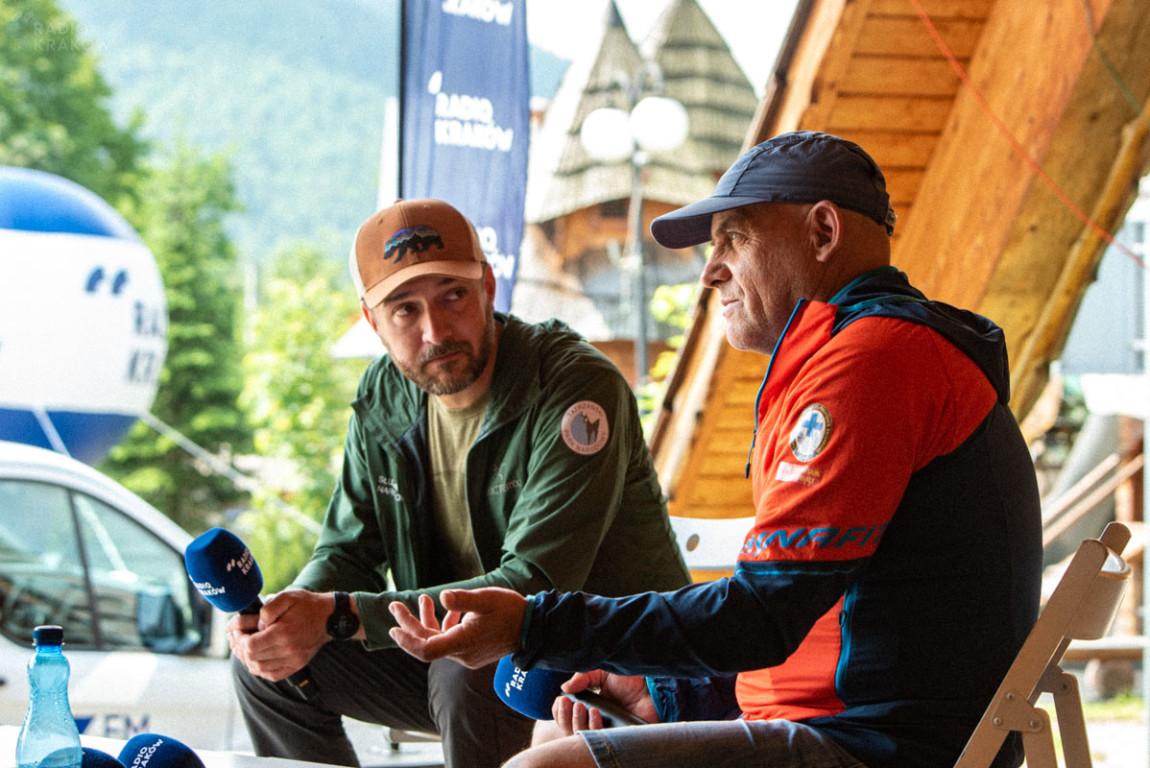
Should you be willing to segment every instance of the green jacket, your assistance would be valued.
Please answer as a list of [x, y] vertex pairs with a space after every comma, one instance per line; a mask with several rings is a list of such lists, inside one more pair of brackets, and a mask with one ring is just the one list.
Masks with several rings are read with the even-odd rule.
[[426, 394], [401, 374], [386, 355], [371, 363], [361, 379], [347, 435], [343, 467], [312, 558], [293, 585], [315, 591], [345, 590], [355, 594], [370, 649], [393, 646], [386, 630], [395, 625], [386, 607], [395, 599], [415, 608], [418, 593], [438, 594], [443, 588], [507, 587], [528, 595], [547, 590], [581, 590], [606, 596], [675, 589], [690, 581], [667, 517], [663, 497], [641, 427], [634, 398], [617, 367], [559, 320], [535, 325], [497, 314], [503, 324], [488, 406], [480, 434], [467, 456], [469, 508], [475, 541], [485, 574], [464, 581], [448, 582], [446, 557], [440, 555], [432, 521], [427, 452]]

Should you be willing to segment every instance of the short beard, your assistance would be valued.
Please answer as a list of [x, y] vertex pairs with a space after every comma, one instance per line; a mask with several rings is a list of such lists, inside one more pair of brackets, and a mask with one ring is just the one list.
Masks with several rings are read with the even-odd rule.
[[[436, 395], [451, 395], [464, 390], [477, 380], [488, 364], [494, 345], [494, 314], [489, 311], [486, 318], [484, 332], [479, 342], [479, 348], [473, 353], [469, 342], [459, 340], [429, 347], [418, 356], [413, 367], [400, 366], [402, 372], [418, 386], [429, 394]], [[460, 352], [467, 354], [468, 361], [464, 368], [456, 373], [449, 371], [443, 371], [438, 374], [430, 374], [425, 369], [429, 362], [439, 357]]]

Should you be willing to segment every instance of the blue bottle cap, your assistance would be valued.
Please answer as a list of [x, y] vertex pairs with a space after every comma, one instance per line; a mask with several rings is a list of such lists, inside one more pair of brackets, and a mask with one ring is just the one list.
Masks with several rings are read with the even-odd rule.
[[63, 630], [61, 626], [53, 625], [43, 625], [35, 628], [33, 632], [33, 642], [35, 646], [46, 645], [63, 645]]

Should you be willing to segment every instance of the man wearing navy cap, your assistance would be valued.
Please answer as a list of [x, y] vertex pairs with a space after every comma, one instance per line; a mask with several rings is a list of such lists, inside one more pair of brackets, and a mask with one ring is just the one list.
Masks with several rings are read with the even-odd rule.
[[[714, 244], [701, 281], [717, 292], [732, 347], [763, 353], [766, 374], [756, 404], [749, 470], [756, 513], [732, 577], [672, 591], [615, 598], [550, 591], [527, 598], [501, 590], [445, 591], [439, 599], [451, 613], [441, 626], [393, 605], [398, 644], [421, 659], [450, 656], [472, 666], [512, 652], [516, 665], [581, 672], [566, 685], [572, 690], [593, 685], [654, 725], [601, 730], [600, 713], [559, 698], [553, 709], [560, 730], [572, 735], [542, 743], [508, 763], [515, 766], [736, 766], [917, 767], [953, 765], [1035, 620], [1041, 576], [1041, 531], [1038, 491], [1028, 450], [1009, 407], [1009, 380], [1004, 335], [990, 320], [925, 298], [889, 261], [895, 217], [880, 169], [858, 145], [828, 134], [801, 132], [777, 136], [746, 152], [721, 178], [712, 196], [654, 220], [654, 238], [669, 248]], [[996, 764], [1016, 766], [1022, 762], [1020, 743], [1011, 737]]]

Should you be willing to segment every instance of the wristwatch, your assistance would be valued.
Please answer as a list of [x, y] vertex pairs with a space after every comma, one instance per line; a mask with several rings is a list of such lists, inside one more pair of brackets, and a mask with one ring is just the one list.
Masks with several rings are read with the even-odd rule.
[[350, 596], [345, 592], [334, 592], [334, 610], [327, 620], [326, 628], [329, 635], [335, 640], [347, 640], [354, 636], [360, 626], [359, 618], [351, 609], [351, 603]]

